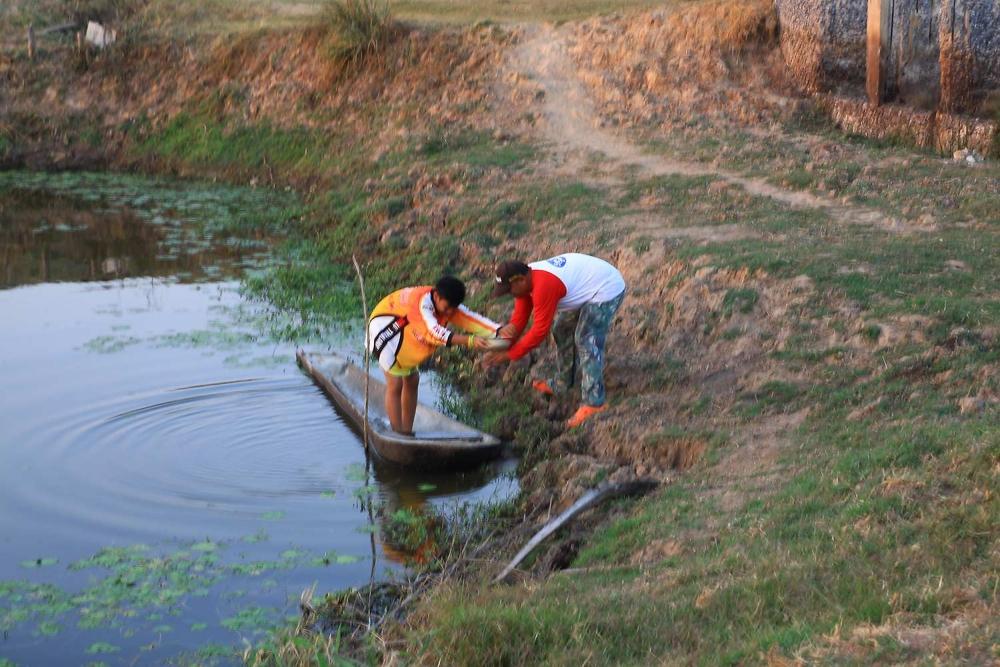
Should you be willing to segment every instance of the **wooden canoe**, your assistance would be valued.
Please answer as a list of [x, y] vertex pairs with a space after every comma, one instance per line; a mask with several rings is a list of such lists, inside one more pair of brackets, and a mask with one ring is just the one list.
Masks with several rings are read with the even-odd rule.
[[[392, 431], [386, 415], [384, 401], [385, 383], [372, 374], [369, 389], [369, 443], [376, 456], [388, 462], [414, 468], [454, 468], [472, 466], [497, 457], [501, 451], [501, 442], [493, 436], [475, 429], [423, 404], [417, 406], [414, 423], [414, 436], [405, 436]], [[356, 431], [363, 432], [364, 423], [365, 373], [359, 366], [339, 355], [328, 353], [308, 353], [300, 349], [296, 356], [300, 365], [326, 393], [341, 413]]]

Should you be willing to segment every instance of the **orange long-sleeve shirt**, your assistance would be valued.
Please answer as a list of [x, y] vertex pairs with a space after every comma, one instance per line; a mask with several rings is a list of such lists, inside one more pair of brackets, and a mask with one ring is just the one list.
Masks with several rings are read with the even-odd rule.
[[547, 271], [531, 269], [532, 290], [529, 295], [515, 298], [514, 308], [510, 322], [515, 326], [516, 336], [520, 336], [531, 316], [532, 326], [510, 349], [507, 354], [510, 360], [520, 359], [542, 342], [548, 334], [554, 319], [559, 301], [567, 294], [567, 287], [558, 277]]

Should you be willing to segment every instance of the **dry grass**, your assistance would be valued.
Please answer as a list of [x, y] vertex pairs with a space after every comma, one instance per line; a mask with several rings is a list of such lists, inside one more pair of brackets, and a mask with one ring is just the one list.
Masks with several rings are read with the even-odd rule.
[[776, 43], [779, 27], [773, 1], [768, 0], [714, 0], [710, 2], [701, 3], [672, 12], [666, 24], [669, 33], [675, 36], [674, 52], [708, 51], [723, 50], [730, 52], [738, 52], [752, 45], [772, 45]]
[[[143, 4], [142, 12], [158, 30], [174, 35], [219, 34], [310, 25], [322, 16], [328, 0], [164, 0], [149, 0]], [[483, 21], [510, 23], [529, 21], [562, 21], [609, 13], [664, 6], [664, 0], [576, 0], [568, 2], [552, 0], [400, 0], [392, 3], [392, 12], [399, 20], [432, 24], [470, 24]], [[53, 0], [13, 0], [0, 4], [0, 26], [20, 29], [32, 22], [44, 26], [68, 18], [66, 3]], [[76, 0], [73, 6], [96, 3], [113, 4], [122, 0]]]
[[391, 38], [394, 31], [388, 3], [383, 0], [329, 0], [323, 8], [324, 22], [330, 27], [332, 34], [331, 54], [337, 62], [348, 65], [357, 65], [367, 58], [377, 54], [382, 50]]

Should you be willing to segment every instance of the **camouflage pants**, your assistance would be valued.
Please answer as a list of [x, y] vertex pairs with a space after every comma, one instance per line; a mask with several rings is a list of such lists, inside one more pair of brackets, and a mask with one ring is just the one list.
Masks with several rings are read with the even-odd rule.
[[616, 297], [602, 303], [588, 303], [578, 310], [558, 313], [551, 330], [555, 345], [554, 354], [547, 355], [543, 363], [543, 377], [556, 393], [565, 392], [574, 385], [578, 370], [581, 378], [581, 393], [583, 403], [596, 407], [604, 404], [606, 398], [604, 381], [605, 347], [607, 334], [614, 317], [624, 298], [624, 291]]

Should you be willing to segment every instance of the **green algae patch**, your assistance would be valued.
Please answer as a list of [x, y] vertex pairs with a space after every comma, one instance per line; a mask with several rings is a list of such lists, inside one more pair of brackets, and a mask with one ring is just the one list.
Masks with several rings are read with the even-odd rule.
[[20, 565], [24, 568], [33, 569], [51, 566], [58, 563], [58, 559], [51, 557], [47, 557], [43, 558], [39, 558], [21, 561]]

